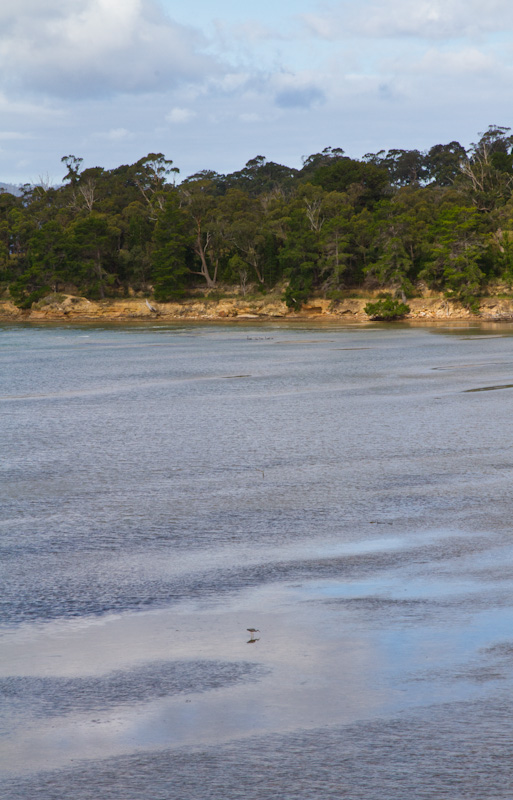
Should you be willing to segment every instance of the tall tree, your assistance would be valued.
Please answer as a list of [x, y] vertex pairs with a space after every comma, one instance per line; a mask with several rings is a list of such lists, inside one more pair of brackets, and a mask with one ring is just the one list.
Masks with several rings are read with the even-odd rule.
[[482, 134], [478, 142], [472, 144], [467, 157], [461, 164], [462, 184], [470, 195], [475, 206], [482, 211], [489, 212], [495, 207], [507, 201], [513, 192], [513, 136], [509, 135], [510, 129], [491, 125], [488, 130]]
[[191, 238], [187, 230], [187, 222], [184, 212], [180, 207], [177, 193], [173, 192], [167, 196], [165, 205], [156, 223], [153, 239], [154, 248], [152, 258], [152, 277], [154, 288], [154, 296], [157, 301], [164, 302], [182, 297], [185, 293], [187, 284], [190, 277], [190, 267], [188, 263], [188, 253], [191, 248]]
[[439, 186], [451, 186], [461, 174], [461, 165], [466, 159], [466, 152], [462, 145], [457, 141], [453, 141], [448, 144], [438, 144], [431, 147], [426, 156], [427, 179]]
[[165, 204], [166, 196], [167, 176], [172, 174], [176, 176], [179, 172], [178, 168], [172, 166], [173, 161], [165, 158], [162, 153], [150, 153], [136, 163], [132, 169], [132, 179], [144, 198], [149, 207], [155, 210], [162, 210]]
[[195, 272], [204, 278], [208, 288], [215, 287], [217, 280], [218, 262], [211, 255], [218, 240], [216, 233], [217, 224], [216, 219], [216, 209], [217, 203], [213, 192], [214, 186], [209, 180], [184, 181], [180, 188], [181, 204], [188, 218], [192, 229], [193, 247], [199, 262], [199, 269]]
[[479, 214], [475, 207], [456, 206], [442, 208], [432, 228], [432, 241], [430, 257], [420, 276], [433, 288], [445, 290], [448, 296], [456, 298], [474, 311], [477, 306], [477, 297], [479, 296], [485, 275], [481, 268], [481, 260], [487, 243], [481, 231]]
[[92, 212], [88, 215], [77, 219], [70, 227], [70, 232], [72, 236], [72, 251], [79, 280], [84, 280], [90, 291], [97, 292], [102, 300], [105, 296], [105, 288], [114, 284], [116, 278], [116, 272], [112, 270], [107, 270], [106, 267], [110, 260], [115, 260], [117, 253], [117, 245], [119, 230], [104, 216]]

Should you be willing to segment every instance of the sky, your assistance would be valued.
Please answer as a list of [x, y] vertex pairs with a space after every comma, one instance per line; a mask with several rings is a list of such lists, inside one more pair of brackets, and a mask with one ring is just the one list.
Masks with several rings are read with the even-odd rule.
[[341, 147], [351, 158], [389, 148], [423, 149], [457, 140], [467, 147], [490, 125], [513, 126], [513, 2], [507, 0], [320, 0], [150, 0], [0, 0], [0, 183], [60, 183], [65, 172], [60, 158], [70, 154], [83, 158], [83, 167], [102, 166], [109, 169], [134, 162], [151, 152], [163, 153], [180, 171], [181, 178], [207, 168], [223, 173], [237, 170], [257, 155], [293, 167], [301, 167], [302, 158], [328, 147]]

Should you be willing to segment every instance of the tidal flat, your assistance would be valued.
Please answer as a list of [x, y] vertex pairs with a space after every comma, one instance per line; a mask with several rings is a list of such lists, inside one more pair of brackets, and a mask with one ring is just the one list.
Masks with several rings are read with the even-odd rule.
[[7, 800], [156, 800], [251, 800], [331, 798], [354, 800], [510, 800], [513, 793], [513, 538], [511, 529], [513, 333], [511, 324], [356, 325], [270, 322], [256, 324], [0, 325], [1, 500], [0, 540], [2, 572], [0, 789]]

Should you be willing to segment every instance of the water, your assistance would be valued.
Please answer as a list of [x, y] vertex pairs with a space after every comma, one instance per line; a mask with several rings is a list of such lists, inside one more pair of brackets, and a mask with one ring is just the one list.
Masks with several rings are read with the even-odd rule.
[[257, 326], [0, 326], [0, 544], [2, 569], [0, 694], [3, 706], [0, 755], [5, 775], [0, 787], [7, 799], [197, 800], [343, 798], [369, 800], [510, 799], [513, 795], [513, 558], [511, 527], [513, 331], [508, 325], [311, 327], [272, 324]]

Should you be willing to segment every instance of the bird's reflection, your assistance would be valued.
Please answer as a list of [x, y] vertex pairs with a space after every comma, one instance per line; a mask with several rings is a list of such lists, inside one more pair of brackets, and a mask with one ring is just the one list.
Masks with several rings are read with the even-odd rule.
[[260, 632], [259, 629], [251, 628], [247, 628], [247, 630], [250, 634], [250, 638], [247, 643], [253, 643], [260, 640], [258, 639], [260, 638], [255, 638], [255, 634], [256, 632]]

